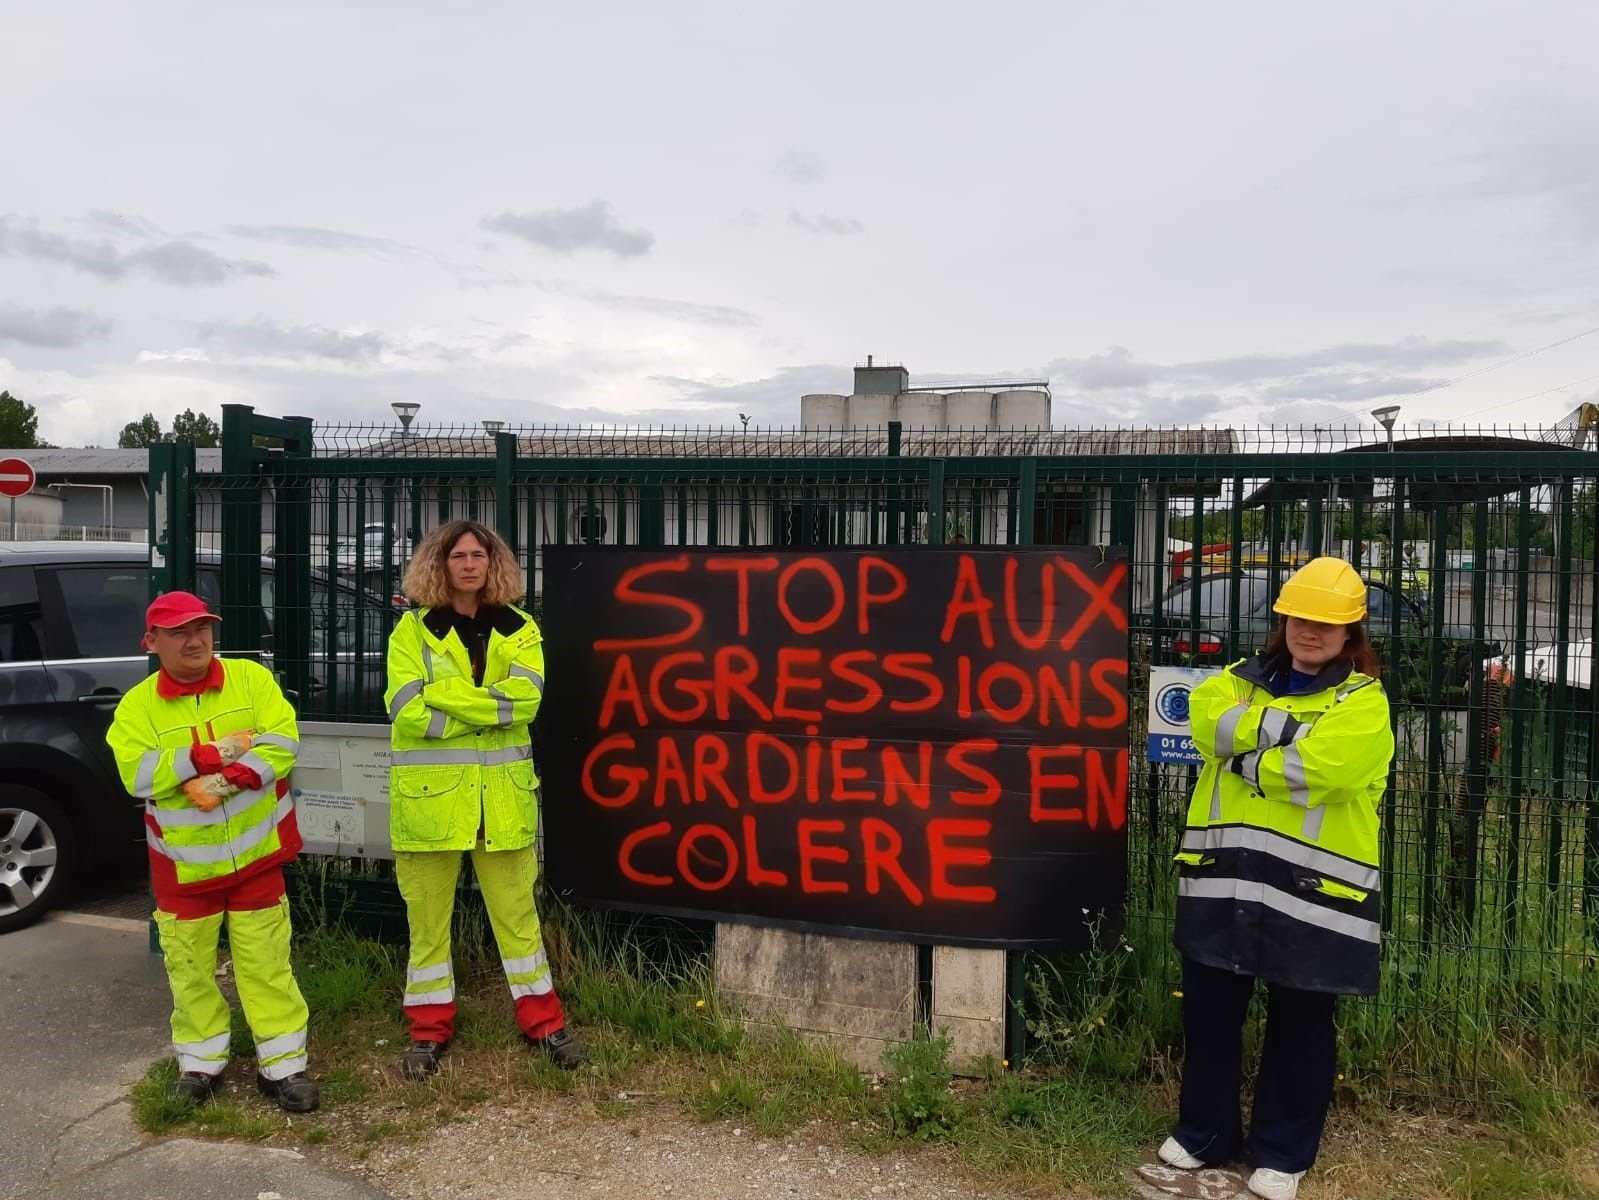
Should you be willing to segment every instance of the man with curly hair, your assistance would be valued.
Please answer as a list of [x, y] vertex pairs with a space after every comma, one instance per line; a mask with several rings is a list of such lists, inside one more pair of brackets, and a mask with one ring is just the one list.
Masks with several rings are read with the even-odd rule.
[[398, 883], [407, 908], [410, 942], [404, 1009], [412, 1042], [401, 1063], [405, 1077], [419, 1080], [435, 1073], [454, 1032], [457, 993], [449, 938], [462, 852], [470, 852], [524, 1037], [563, 1070], [584, 1062], [583, 1046], [566, 1028], [564, 1012], [552, 983], [535, 904], [537, 803], [529, 730], [543, 697], [544, 663], [540, 630], [531, 616], [514, 605], [526, 592], [521, 571], [507, 544], [496, 532], [474, 521], [456, 521], [435, 530], [420, 544], [407, 569], [403, 590], [422, 609], [407, 614], [389, 638], [387, 703], [392, 724], [390, 781], [391, 835]]

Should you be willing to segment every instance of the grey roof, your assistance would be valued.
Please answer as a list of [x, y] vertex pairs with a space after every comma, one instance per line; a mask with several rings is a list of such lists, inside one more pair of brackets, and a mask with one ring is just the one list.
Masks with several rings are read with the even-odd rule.
[[[526, 457], [639, 458], [711, 458], [884, 457], [888, 450], [888, 433], [882, 428], [737, 431], [718, 429], [608, 432], [577, 429], [517, 433], [517, 454]], [[904, 430], [899, 451], [903, 457], [990, 457], [1161, 454], [1198, 455], [1236, 453], [1241, 448], [1233, 430], [1217, 428], [1110, 428], [1082, 430]], [[424, 432], [412, 437], [370, 440], [370, 430], [332, 430], [320, 435], [319, 454], [330, 457], [495, 457], [495, 442], [479, 431], [448, 435]]]
[[[50, 448], [52, 449], [0, 450], [0, 458], [17, 457], [26, 460], [40, 476], [90, 475], [109, 476], [146, 476], [149, 469], [149, 452], [145, 449], [97, 448]], [[216, 448], [196, 449], [196, 469], [203, 473], [218, 473], [221, 467], [221, 450]]]

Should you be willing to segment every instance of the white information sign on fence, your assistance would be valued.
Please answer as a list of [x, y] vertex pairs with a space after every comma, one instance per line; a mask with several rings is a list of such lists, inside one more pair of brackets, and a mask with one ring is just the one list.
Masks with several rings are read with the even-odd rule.
[[1189, 721], [1189, 692], [1202, 680], [1219, 672], [1220, 668], [1165, 667], [1151, 668], [1147, 720], [1149, 761], [1157, 763], [1176, 763], [1199, 764], [1202, 760], [1191, 739]]
[[390, 728], [386, 725], [334, 722], [304, 722], [300, 724], [301, 749], [291, 781], [305, 853], [368, 858], [390, 858], [388, 778]]

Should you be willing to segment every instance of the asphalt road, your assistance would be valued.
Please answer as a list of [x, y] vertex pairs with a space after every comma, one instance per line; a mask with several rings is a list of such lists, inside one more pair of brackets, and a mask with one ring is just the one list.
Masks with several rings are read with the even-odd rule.
[[[77, 1200], [110, 1196], [172, 1200], [254, 1200], [273, 1193], [282, 1200], [387, 1200], [387, 1194], [341, 1171], [294, 1152], [254, 1146], [146, 1136], [133, 1126], [128, 1088], [168, 1051], [170, 994], [159, 958], [149, 952], [147, 922], [142, 916], [70, 911], [78, 908], [146, 911], [139, 880], [122, 880], [103, 887], [37, 925], [0, 939], [0, 1200]], [[248, 1079], [248, 1064], [234, 1064], [229, 1079]]]

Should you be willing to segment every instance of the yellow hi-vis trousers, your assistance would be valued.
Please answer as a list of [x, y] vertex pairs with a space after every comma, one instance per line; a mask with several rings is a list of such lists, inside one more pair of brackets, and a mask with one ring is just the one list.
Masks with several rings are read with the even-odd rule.
[[216, 979], [219, 936], [225, 918], [239, 997], [255, 1042], [258, 1071], [271, 1081], [307, 1070], [307, 1006], [293, 976], [289, 958], [291, 930], [286, 896], [268, 907], [221, 912], [188, 919], [158, 909], [154, 914], [174, 1003], [171, 1024], [173, 1044], [180, 1071], [219, 1076], [229, 1061], [231, 1014]]
[[[453, 1035], [456, 1006], [456, 986], [451, 951], [451, 922], [463, 851], [395, 852], [396, 878], [407, 907], [410, 941], [404, 1008], [412, 1041], [448, 1042]], [[488, 852], [481, 842], [469, 853], [491, 923], [520, 1028], [529, 1038], [542, 1039], [565, 1026], [564, 1014], [552, 983], [533, 895], [538, 872], [535, 848]]]

